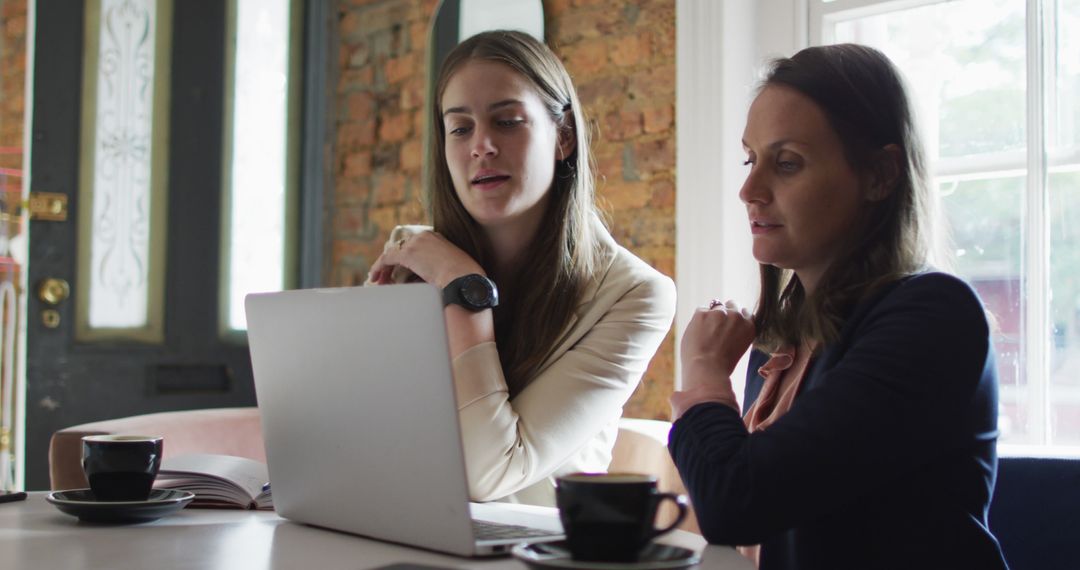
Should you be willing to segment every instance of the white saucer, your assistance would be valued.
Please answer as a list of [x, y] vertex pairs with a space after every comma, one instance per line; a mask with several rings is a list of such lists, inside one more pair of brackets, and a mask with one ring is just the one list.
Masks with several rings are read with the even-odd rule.
[[693, 551], [682, 547], [653, 543], [646, 546], [636, 562], [587, 562], [573, 560], [564, 541], [528, 544], [519, 544], [512, 549], [512, 554], [531, 568], [535, 570], [566, 569], [583, 570], [677, 570], [691, 568], [700, 563], [700, 556]]
[[75, 489], [77, 490], [57, 491], [49, 494], [45, 499], [63, 512], [88, 522], [123, 523], [149, 522], [182, 509], [195, 498], [191, 492], [165, 489], [153, 489], [149, 498], [144, 501], [101, 501], [96, 498], [90, 489]]

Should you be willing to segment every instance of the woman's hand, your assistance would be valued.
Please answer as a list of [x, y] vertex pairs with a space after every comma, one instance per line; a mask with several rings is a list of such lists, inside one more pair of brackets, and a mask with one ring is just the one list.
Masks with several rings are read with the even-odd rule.
[[389, 247], [373, 264], [369, 273], [370, 282], [381, 285], [392, 283], [391, 275], [396, 267], [404, 267], [426, 282], [442, 288], [455, 278], [472, 273], [485, 274], [478, 263], [462, 250], [451, 243], [439, 234], [432, 231], [424, 231], [403, 239]]
[[751, 345], [756, 335], [752, 315], [748, 309], [740, 309], [737, 304], [730, 300], [724, 303], [715, 300], [706, 307], [698, 308], [683, 334], [681, 348], [683, 391], [689, 391], [699, 387], [706, 388], [713, 387], [722, 389], [725, 384], [730, 391], [730, 377], [739, 360]]

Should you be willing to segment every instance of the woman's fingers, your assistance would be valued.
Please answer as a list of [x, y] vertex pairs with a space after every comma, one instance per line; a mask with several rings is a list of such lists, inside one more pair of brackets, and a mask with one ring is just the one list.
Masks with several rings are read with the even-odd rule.
[[483, 273], [483, 269], [470, 256], [437, 233], [429, 230], [387, 243], [383, 253], [372, 266], [369, 277], [372, 282], [383, 284], [394, 282], [394, 273], [401, 267], [415, 277], [409, 280], [420, 280], [442, 287], [454, 278], [471, 273]]
[[721, 376], [727, 376], [741, 357], [752, 344], [756, 334], [751, 311], [741, 307], [732, 300], [723, 301], [714, 299], [699, 309], [691, 320], [684, 333], [680, 348], [683, 362], [694, 361], [696, 365]]
[[733, 300], [729, 299], [725, 301], [718, 299], [713, 299], [708, 303], [700, 307], [700, 311], [717, 311], [727, 313], [736, 313], [746, 319], [753, 319], [753, 313], [749, 308], [741, 307]]
[[390, 276], [393, 270], [393, 265], [387, 264], [387, 254], [383, 253], [372, 265], [368, 274], [368, 279], [371, 283], [378, 284], [386, 284], [390, 282]]

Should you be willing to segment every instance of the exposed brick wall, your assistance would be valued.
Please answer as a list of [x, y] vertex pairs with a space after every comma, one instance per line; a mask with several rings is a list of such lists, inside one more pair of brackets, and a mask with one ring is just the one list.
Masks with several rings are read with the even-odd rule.
[[[23, 141], [24, 101], [26, 53], [26, 27], [27, 23], [26, 0], [0, 0], [0, 149], [22, 148]], [[21, 169], [22, 153], [0, 152], [0, 168]], [[9, 177], [6, 184], [20, 184], [20, 180]]]
[[338, 22], [340, 39], [337, 96], [337, 134], [334, 155], [335, 182], [330, 282], [335, 285], [350, 285], [363, 283], [369, 266], [378, 256], [390, 230], [399, 223], [420, 223], [426, 218], [421, 203], [422, 136], [425, 107], [427, 37], [429, 24], [438, 2], [434, 0], [342, 0], [339, 4]]
[[[21, 198], [22, 177], [11, 173], [21, 170], [23, 158], [24, 94], [26, 79], [27, 5], [26, 0], [0, 0], [0, 198], [3, 202], [0, 209], [6, 215], [16, 212]], [[18, 221], [1, 224], [7, 234], [4, 238], [4, 243], [10, 243], [10, 239], [22, 231]], [[11, 278], [6, 272], [0, 276], [0, 281]], [[10, 255], [9, 251], [0, 251], [4, 255]]]
[[[547, 39], [569, 69], [594, 128], [594, 152], [600, 176], [599, 195], [611, 218], [614, 238], [667, 275], [674, 276], [675, 199], [675, 8], [673, 0], [544, 0]], [[420, 201], [422, 132], [425, 107], [426, 48], [428, 26], [437, 4], [435, 0], [341, 0], [338, 17], [340, 42], [336, 148], [334, 152], [335, 188], [330, 283], [340, 286], [361, 283], [394, 224], [425, 221]], [[628, 416], [668, 419], [667, 397], [672, 389], [674, 364], [673, 336], [668, 337], [648, 370], [644, 382], [625, 411]]]
[[[598, 168], [598, 194], [611, 218], [613, 235], [617, 241], [668, 276], [675, 275], [675, 138], [674, 121], [675, 87], [675, 8], [673, 0], [546, 0], [545, 5], [547, 41], [563, 59], [577, 86], [582, 102], [593, 121], [594, 142], [593, 150]], [[662, 419], [671, 417], [667, 399], [672, 390], [674, 374], [674, 334], [669, 334], [624, 413], [629, 416]]]

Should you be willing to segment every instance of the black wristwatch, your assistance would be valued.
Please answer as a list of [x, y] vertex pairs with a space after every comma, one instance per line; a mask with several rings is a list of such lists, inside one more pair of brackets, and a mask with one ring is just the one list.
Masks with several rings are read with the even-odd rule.
[[443, 290], [442, 296], [444, 306], [451, 304], [456, 304], [472, 311], [479, 311], [498, 306], [498, 291], [494, 282], [485, 276], [478, 274], [469, 274], [452, 280]]

